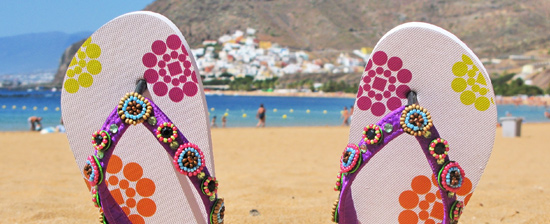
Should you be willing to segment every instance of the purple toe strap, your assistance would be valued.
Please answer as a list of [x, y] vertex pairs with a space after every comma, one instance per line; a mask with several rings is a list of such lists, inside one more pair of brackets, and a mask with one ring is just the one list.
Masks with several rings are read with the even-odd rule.
[[[121, 120], [117, 112], [117, 107], [110, 113], [110, 114], [101, 129], [110, 133], [111, 140], [111, 144], [109, 148], [105, 150], [102, 158], [98, 159], [103, 169], [103, 174], [104, 178], [112, 154], [119, 140], [128, 128], [130, 125]], [[130, 224], [130, 221], [119, 205], [112, 196], [104, 179], [97, 187], [104, 215], [108, 223], [114, 224], [112, 223]], [[146, 99], [151, 103], [153, 114], [157, 121], [155, 125], [151, 125], [146, 121], [142, 123], [156, 138], [157, 127], [165, 122], [171, 123], [170, 119], [162, 112], [160, 108], [153, 103], [150, 99]], [[190, 176], [189, 178], [200, 195], [207, 214], [210, 214], [214, 202], [210, 201], [208, 196], [202, 193], [201, 186], [202, 181], [196, 176]], [[177, 133], [176, 141], [182, 145], [189, 142], [178, 128]], [[161, 143], [161, 145], [172, 158], [175, 156], [176, 150], [172, 150], [168, 144]], [[117, 125], [118, 129], [115, 133], [109, 131], [112, 124]], [[208, 176], [210, 176], [209, 172], [206, 166], [201, 170]], [[96, 157], [97, 155], [97, 151], [95, 151]]]
[[[393, 127], [391, 133], [384, 132], [383, 140], [379, 144], [371, 145], [373, 144], [367, 145], [367, 151], [361, 155], [363, 160], [355, 172], [342, 175], [342, 186], [339, 198], [338, 215], [339, 223], [352, 224], [358, 223], [357, 215], [352, 196], [351, 186], [356, 177], [363, 167], [381, 150], [391, 141], [405, 132], [401, 127], [400, 120], [402, 112], [407, 106], [402, 106], [384, 117], [378, 122], [375, 124], [383, 128], [387, 124], [391, 124]], [[429, 147], [432, 140], [440, 137], [434, 125], [430, 130], [431, 135], [428, 139], [423, 136], [415, 137], [424, 153], [434, 175], [437, 177], [439, 172], [443, 165], [439, 165], [434, 157], [430, 154]], [[446, 193], [447, 191], [439, 186], [444, 206], [444, 217], [443, 224], [450, 224], [449, 212], [453, 204], [456, 200], [456, 196], [448, 197]], [[366, 145], [365, 141], [361, 139], [358, 146]], [[448, 155], [444, 161], [449, 162]], [[411, 134], [406, 136], [414, 137]]]

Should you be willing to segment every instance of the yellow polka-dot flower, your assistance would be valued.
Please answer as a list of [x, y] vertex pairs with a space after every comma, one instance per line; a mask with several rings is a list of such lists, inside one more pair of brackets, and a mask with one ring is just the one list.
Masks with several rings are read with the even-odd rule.
[[64, 89], [69, 93], [77, 93], [80, 87], [87, 88], [93, 85], [93, 76], [101, 73], [102, 67], [101, 63], [98, 59], [101, 55], [101, 50], [100, 46], [95, 43], [92, 43], [92, 40], [90, 36], [83, 44], [76, 54], [72, 59], [66, 74], [68, 78], [64, 81]]
[[474, 64], [470, 57], [466, 55], [462, 55], [462, 60], [455, 63], [452, 68], [452, 72], [456, 78], [451, 82], [451, 87], [455, 92], [460, 93], [459, 98], [462, 103], [467, 106], [472, 105], [479, 111], [484, 111], [488, 109], [494, 103], [492, 97], [489, 99], [486, 95], [489, 91], [490, 88], [487, 86], [487, 82], [484, 76]]

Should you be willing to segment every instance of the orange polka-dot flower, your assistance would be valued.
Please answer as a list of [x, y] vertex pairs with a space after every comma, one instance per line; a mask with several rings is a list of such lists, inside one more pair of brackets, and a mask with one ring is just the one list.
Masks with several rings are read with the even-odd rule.
[[[415, 176], [411, 181], [411, 190], [406, 190], [401, 193], [399, 197], [399, 203], [404, 210], [398, 215], [398, 222], [401, 224], [415, 224], [420, 223], [429, 224], [442, 223], [444, 216], [444, 208], [437, 181], [433, 174], [431, 179], [423, 175]], [[472, 194], [472, 182], [466, 177], [460, 190], [456, 192], [457, 196], [462, 197], [465, 205], [467, 204]]]
[[[108, 184], [112, 186], [118, 185], [117, 188], [110, 190], [111, 194], [115, 200], [121, 207], [132, 223], [145, 223], [145, 218], [153, 216], [156, 212], [156, 204], [150, 197], [154, 195], [156, 187], [155, 183], [151, 179], [143, 177], [143, 168], [137, 162], [131, 162], [124, 164], [118, 156], [112, 155], [107, 167], [107, 173], [112, 174], [109, 178]], [[124, 179], [119, 179], [116, 175], [120, 175], [121, 171]]]

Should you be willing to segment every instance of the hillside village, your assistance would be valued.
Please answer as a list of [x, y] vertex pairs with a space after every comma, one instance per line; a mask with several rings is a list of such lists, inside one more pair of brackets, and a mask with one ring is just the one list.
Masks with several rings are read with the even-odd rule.
[[252, 76], [256, 80], [264, 80], [276, 77], [281, 77], [286, 74], [309, 73], [359, 73], [364, 69], [365, 63], [370, 55], [366, 48], [359, 50], [354, 50], [352, 54], [342, 53], [332, 62], [324, 62], [318, 59], [310, 59], [309, 54], [303, 51], [292, 51], [291, 49], [269, 41], [259, 41], [255, 34], [256, 30], [252, 28], [247, 28], [245, 32], [238, 30], [230, 35], [224, 35], [215, 40], [207, 40], [203, 41], [203, 48], [198, 48], [191, 50], [197, 59], [197, 64], [201, 74], [206, 78], [203, 80], [207, 82], [213, 79], [226, 79], [236, 77]]

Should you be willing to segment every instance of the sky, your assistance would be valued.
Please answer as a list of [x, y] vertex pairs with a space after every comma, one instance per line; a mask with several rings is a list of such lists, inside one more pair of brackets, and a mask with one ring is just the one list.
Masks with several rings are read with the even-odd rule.
[[129, 12], [142, 10], [155, 0], [91, 0], [89, 1], [79, 0], [0, 0], [0, 37], [11, 36], [22, 34], [58, 31], [69, 33], [74, 33], [84, 31], [95, 31], [104, 24], [118, 16]]

